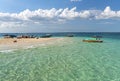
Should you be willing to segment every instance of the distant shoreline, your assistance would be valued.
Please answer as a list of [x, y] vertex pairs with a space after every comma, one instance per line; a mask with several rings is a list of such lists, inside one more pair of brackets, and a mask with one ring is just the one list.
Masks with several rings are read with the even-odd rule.
[[120, 32], [25, 32], [27, 33], [23, 32], [3, 32], [1, 33], [0, 31], [0, 34], [33, 34], [31, 33], [36, 34], [34, 33], [39, 34], [39, 33], [42, 34], [40, 33], [46, 34], [51, 33], [49, 34], [56, 33], [120, 33]]

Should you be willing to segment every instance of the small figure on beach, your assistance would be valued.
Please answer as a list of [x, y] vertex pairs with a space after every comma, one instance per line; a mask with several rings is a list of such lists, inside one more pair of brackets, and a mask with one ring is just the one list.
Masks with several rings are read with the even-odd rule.
[[12, 41], [15, 43], [18, 41], [16, 40]]

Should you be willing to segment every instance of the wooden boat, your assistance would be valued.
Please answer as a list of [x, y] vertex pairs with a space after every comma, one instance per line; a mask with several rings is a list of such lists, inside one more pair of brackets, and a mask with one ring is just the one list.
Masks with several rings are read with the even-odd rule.
[[15, 38], [17, 36], [15, 35], [10, 35], [6, 34], [2, 36], [5, 38]]
[[49, 34], [48, 34], [41, 36], [41, 38], [49, 38], [53, 35]]
[[35, 36], [31, 35], [32, 36], [28, 35], [21, 35], [16, 37], [19, 39], [24, 38], [35, 38]]
[[84, 39], [83, 42], [95, 42], [98, 43], [96, 42], [101, 43], [104, 41], [100, 40], [88, 40]]
[[72, 34], [69, 34], [65, 36], [69, 37], [74, 37], [74, 35]]
[[103, 42], [103, 41], [99, 39], [103, 37], [101, 36], [93, 36], [93, 37], [88, 39], [84, 39], [83, 42], [89, 42], [98, 43], [96, 42], [101, 43]]

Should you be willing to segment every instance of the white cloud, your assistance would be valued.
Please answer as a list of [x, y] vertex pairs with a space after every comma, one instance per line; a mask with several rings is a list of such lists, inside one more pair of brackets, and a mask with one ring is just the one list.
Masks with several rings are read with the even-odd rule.
[[4, 13], [0, 12], [0, 27], [11, 27], [9, 26], [13, 27], [11, 26], [15, 27], [14, 26], [18, 27], [22, 26], [26, 26], [30, 24], [40, 24], [55, 23], [53, 24], [58, 23], [63, 23], [67, 21], [68, 20], [75, 20], [76, 18], [79, 19], [120, 19], [120, 11], [115, 11], [111, 10], [111, 9], [109, 6], [107, 7], [102, 11], [100, 10], [87, 10], [77, 11], [76, 8], [77, 7], [75, 7], [71, 9], [67, 8], [63, 9], [57, 9], [53, 8], [48, 10], [49, 9], [40, 9], [32, 11], [28, 9], [25, 10], [19, 13]]
[[75, 7], [70, 10], [67, 8], [62, 11], [60, 15], [59, 13], [59, 17], [67, 19], [72, 19], [78, 17], [79, 17], [79, 12], [74, 11], [76, 10], [76, 7]]
[[0, 22], [0, 28], [9, 27], [7, 28], [12, 27], [12, 28], [15, 27], [23, 27], [27, 26], [23, 23], [15, 22]]
[[81, 12], [79, 14], [81, 18], [87, 18], [91, 15], [90, 12], [91, 11], [86, 11], [88, 10]]
[[104, 10], [104, 11], [100, 13], [100, 14], [96, 16], [96, 19], [108, 19], [115, 18], [113, 19], [117, 18], [120, 18], [120, 11], [115, 11], [111, 10], [111, 9], [108, 5]]

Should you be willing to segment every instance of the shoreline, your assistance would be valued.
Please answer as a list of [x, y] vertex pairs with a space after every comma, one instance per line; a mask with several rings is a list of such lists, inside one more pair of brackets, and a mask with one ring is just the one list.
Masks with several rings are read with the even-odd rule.
[[2, 38], [4, 39], [0, 39], [0, 52], [2, 52], [7, 51], [5, 52], [9, 51], [8, 52], [12, 50], [23, 49], [34, 48], [35, 47], [47, 45], [52, 43], [52, 44], [57, 41], [63, 39], [61, 38], [38, 38], [40, 39], [32, 38], [24, 38], [20, 39], [14, 38]]

